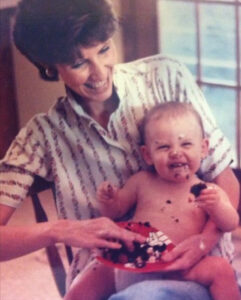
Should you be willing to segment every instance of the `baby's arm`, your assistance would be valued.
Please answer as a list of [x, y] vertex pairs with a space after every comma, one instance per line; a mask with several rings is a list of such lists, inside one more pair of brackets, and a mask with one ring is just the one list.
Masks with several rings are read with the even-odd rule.
[[119, 189], [107, 181], [103, 182], [97, 189], [97, 196], [98, 208], [101, 214], [112, 219], [117, 219], [123, 216], [133, 207], [136, 202], [137, 197], [137, 193], [138, 173], [129, 179], [126, 183], [123, 188]]
[[239, 222], [239, 216], [237, 212], [230, 202], [228, 197], [224, 190], [218, 186], [214, 184], [207, 184], [208, 187], [200, 192], [200, 195], [196, 199], [196, 203], [197, 201], [199, 207], [203, 208], [209, 215], [211, 219], [216, 225], [219, 229], [225, 232], [234, 230], [238, 226]]

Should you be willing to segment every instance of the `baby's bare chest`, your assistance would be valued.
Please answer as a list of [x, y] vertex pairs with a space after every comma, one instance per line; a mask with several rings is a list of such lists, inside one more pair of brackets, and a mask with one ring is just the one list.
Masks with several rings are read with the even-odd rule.
[[149, 221], [151, 225], [161, 230], [170, 236], [170, 237], [177, 242], [193, 234], [199, 233], [202, 229], [206, 221], [206, 215], [204, 211], [198, 207], [195, 203], [190, 201], [188, 192], [181, 195], [172, 191], [163, 192], [159, 190], [146, 191], [144, 190], [140, 192], [140, 193], [134, 218], [137, 221]]
[[185, 193], [179, 196], [178, 193], [168, 192], [163, 192], [160, 190], [145, 191], [144, 188], [139, 194], [137, 206], [136, 210], [138, 211], [149, 212], [154, 214], [157, 213], [163, 215], [172, 215], [178, 211], [179, 215], [187, 216], [191, 215], [195, 213], [199, 213], [202, 211], [192, 200], [190, 202], [189, 193]]

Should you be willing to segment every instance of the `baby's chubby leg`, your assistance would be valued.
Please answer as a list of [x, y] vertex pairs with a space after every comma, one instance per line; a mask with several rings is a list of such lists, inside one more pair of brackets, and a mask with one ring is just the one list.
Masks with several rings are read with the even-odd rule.
[[100, 300], [107, 299], [111, 294], [115, 292], [114, 275], [113, 268], [108, 267], [102, 264], [95, 259], [90, 262], [83, 272], [78, 275], [75, 279], [73, 284], [67, 294], [65, 295], [64, 300]]
[[211, 295], [214, 300], [225, 300], [229, 299], [236, 300], [241, 300], [239, 288], [236, 279], [234, 271], [231, 266], [225, 258], [214, 256], [208, 256], [203, 259], [191, 269], [183, 276], [184, 279], [194, 281], [206, 286], [209, 287]]

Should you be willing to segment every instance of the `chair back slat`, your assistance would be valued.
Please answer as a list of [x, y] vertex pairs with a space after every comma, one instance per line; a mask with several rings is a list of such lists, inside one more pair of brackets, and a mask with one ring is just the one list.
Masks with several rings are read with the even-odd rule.
[[[36, 176], [33, 184], [29, 191], [29, 196], [31, 197], [33, 205], [35, 217], [37, 222], [48, 222], [48, 216], [41, 202], [38, 194], [48, 189], [51, 189], [55, 205], [56, 208], [55, 194], [54, 183], [48, 182], [42, 178], [38, 176]], [[63, 261], [57, 246], [55, 245], [51, 245], [46, 248], [46, 252], [48, 260], [57, 288], [62, 298], [65, 294], [66, 290], [65, 286], [66, 278], [66, 273]], [[65, 245], [65, 249], [67, 258], [69, 264], [72, 262], [73, 256], [71, 247]]]

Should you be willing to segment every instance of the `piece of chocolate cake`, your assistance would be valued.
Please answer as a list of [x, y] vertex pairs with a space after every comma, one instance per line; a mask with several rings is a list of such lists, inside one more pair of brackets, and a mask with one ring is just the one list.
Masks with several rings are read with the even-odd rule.
[[193, 185], [190, 190], [191, 193], [194, 194], [195, 197], [197, 197], [201, 194], [200, 193], [202, 190], [207, 188], [207, 185], [205, 183], [201, 183], [200, 181], [200, 183]]

